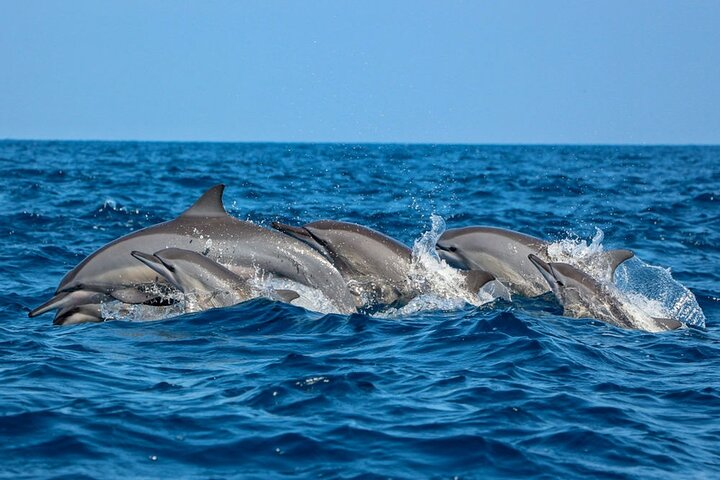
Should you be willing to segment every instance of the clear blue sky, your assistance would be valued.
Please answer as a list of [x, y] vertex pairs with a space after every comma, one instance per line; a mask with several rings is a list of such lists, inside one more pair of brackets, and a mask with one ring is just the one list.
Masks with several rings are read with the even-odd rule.
[[720, 1], [518, 1], [472, 2], [371, 1], [285, 2], [263, 1], [0, 1], [0, 138], [468, 143], [720, 143]]

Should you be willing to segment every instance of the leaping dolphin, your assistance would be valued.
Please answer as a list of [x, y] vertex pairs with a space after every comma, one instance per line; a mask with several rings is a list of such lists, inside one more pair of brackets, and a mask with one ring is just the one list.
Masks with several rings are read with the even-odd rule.
[[[58, 309], [54, 324], [68, 324], [88, 320], [89, 314], [77, 316], [73, 308], [82, 305], [98, 305], [109, 297], [128, 303], [144, 303], [157, 301], [158, 294], [150, 290], [156, 285], [157, 273], [131, 256], [132, 251], [157, 251], [172, 247], [203, 253], [213, 260], [228, 266], [232, 271], [247, 272], [259, 269], [265, 272], [287, 278], [320, 290], [331, 300], [342, 314], [356, 311], [354, 301], [341, 275], [324, 256], [306, 244], [290, 237], [229, 216], [222, 205], [223, 184], [211, 188], [187, 210], [174, 220], [151, 226], [122, 237], [100, 248], [64, 276], [52, 299], [28, 313], [32, 317], [53, 309]], [[157, 282], [167, 286], [167, 281]], [[86, 311], [93, 311], [89, 306]]]
[[[157, 252], [152, 255], [133, 250], [132, 255], [156, 272], [185, 295], [185, 311], [189, 313], [215, 308], [231, 306], [259, 296], [259, 292], [250, 285], [249, 278], [243, 278], [202, 254], [193, 251], [175, 248], [169, 248]], [[288, 302], [300, 296], [295, 292], [288, 290], [277, 290], [266, 295], [272, 299]]]
[[[466, 270], [485, 270], [492, 274], [515, 293], [530, 297], [541, 295], [550, 291], [549, 285], [527, 257], [532, 254], [549, 263], [548, 247], [550, 242], [532, 236], [506, 229], [480, 226], [445, 230], [436, 243], [436, 250], [439, 256], [451, 266]], [[611, 250], [600, 253], [613, 271], [615, 266], [634, 255], [630, 250]]]
[[367, 227], [353, 223], [329, 220], [319, 220], [299, 227], [273, 222], [272, 227], [290, 236], [305, 242], [327, 257], [340, 272], [356, 296], [356, 303], [362, 306], [365, 302], [361, 298], [369, 296], [372, 303], [389, 304], [397, 302], [406, 302], [419, 293], [413, 286], [409, 276], [412, 263], [412, 251], [404, 244], [382, 233]]
[[611, 286], [602, 284], [586, 273], [571, 265], [564, 263], [545, 262], [536, 255], [530, 254], [528, 258], [548, 284], [558, 300], [563, 306], [565, 316], [576, 318], [588, 317], [597, 319], [622, 328], [655, 331], [673, 330], [683, 326], [679, 321], [667, 318], [654, 318], [643, 314], [645, 322], [641, 323], [632, 315], [618, 298], [619, 292], [614, 291]]

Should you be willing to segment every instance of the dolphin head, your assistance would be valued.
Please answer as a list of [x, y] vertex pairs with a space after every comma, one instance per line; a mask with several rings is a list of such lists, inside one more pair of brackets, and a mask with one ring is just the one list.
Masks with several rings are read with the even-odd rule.
[[163, 277], [173, 286], [184, 293], [197, 292], [230, 291], [245, 291], [246, 281], [230, 270], [198, 252], [177, 248], [166, 248], [151, 255], [141, 252], [133, 251], [132, 255]]
[[[555, 262], [545, 262], [537, 256], [531, 254], [528, 258], [545, 279], [560, 303], [564, 306], [566, 313], [572, 312], [576, 314], [582, 311], [584, 316], [588, 312], [600, 319], [607, 318], [600, 310], [600, 306], [608, 304], [610, 297], [605, 290], [602, 284], [583, 271], [570, 264]], [[616, 319], [612, 323], [625, 322], [617, 315], [611, 315]]]
[[593, 288], [596, 283], [592, 278], [582, 271], [575, 267], [569, 264], [556, 262], [545, 262], [536, 255], [530, 254], [528, 258], [538, 270], [556, 295], [568, 289], [581, 290], [587, 290]]
[[185, 292], [195, 290], [203, 285], [199, 280], [200, 278], [197, 263], [193, 263], [192, 259], [186, 254], [187, 250], [173, 248], [169, 248], [157, 252], [151, 255], [143, 252], [135, 251], [131, 252], [132, 256], [139, 260], [169, 282], [172, 285], [179, 290]]
[[555, 295], [559, 298], [561, 298], [563, 289], [565, 288], [567, 277], [561, 274], [558, 270], [558, 265], [565, 265], [563, 264], [555, 264], [546, 262], [534, 254], [529, 254], [528, 258], [533, 265], [534, 265], [545, 280]]
[[469, 270], [473, 268], [469, 263], [468, 259], [463, 255], [464, 247], [463, 237], [454, 233], [445, 231], [438, 239], [435, 246], [435, 249], [440, 258], [446, 261], [451, 267], [464, 270]]

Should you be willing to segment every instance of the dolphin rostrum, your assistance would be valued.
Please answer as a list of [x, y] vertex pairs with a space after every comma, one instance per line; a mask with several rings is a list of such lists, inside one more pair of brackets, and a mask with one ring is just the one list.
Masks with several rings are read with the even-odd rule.
[[[65, 275], [52, 298], [28, 314], [32, 317], [53, 309], [59, 309], [54, 324], [77, 323], [72, 308], [81, 305], [96, 305], [110, 298], [127, 303], [153, 303], [162, 298], [157, 291], [158, 284], [169, 287], [164, 280], [157, 282], [157, 273], [132, 257], [131, 251], [157, 251], [172, 247], [199, 252], [237, 272], [261, 271], [290, 279], [322, 291], [342, 314], [355, 312], [354, 300], [340, 274], [324, 256], [306, 244], [282, 234], [229, 216], [222, 205], [223, 184], [210, 189], [187, 210], [174, 220], [151, 226], [124, 236], [100, 248]], [[90, 316], [83, 314], [85, 320]]]
[[[477, 226], [445, 230], [436, 243], [436, 250], [440, 257], [453, 267], [465, 270], [485, 270], [492, 274], [515, 293], [530, 297], [541, 295], [550, 291], [547, 283], [532, 263], [527, 259], [531, 253], [547, 262], [550, 260], [548, 253], [549, 242], [529, 235], [501, 228]], [[621, 262], [633, 256], [630, 250], [610, 250], [599, 254], [612, 270]]]
[[[175, 248], [169, 248], [157, 252], [152, 255], [135, 251], [130, 253], [136, 258], [156, 272], [185, 295], [185, 311], [189, 313], [215, 308], [231, 306], [259, 296], [259, 292], [249, 284], [249, 278], [243, 278], [214, 261], [198, 252]], [[279, 290], [271, 293], [267, 296], [274, 300], [282, 300], [288, 302], [299, 297], [298, 293], [288, 290]]]
[[642, 314], [646, 322], [641, 323], [632, 316], [619, 298], [619, 293], [610, 285], [604, 285], [586, 273], [572, 265], [565, 263], [546, 262], [535, 255], [529, 254], [528, 258], [547, 282], [557, 299], [563, 306], [565, 316], [576, 318], [588, 317], [597, 319], [616, 326], [629, 329], [640, 329], [654, 331], [672, 330], [681, 327], [681, 323], [677, 320], [666, 318], [655, 318]]

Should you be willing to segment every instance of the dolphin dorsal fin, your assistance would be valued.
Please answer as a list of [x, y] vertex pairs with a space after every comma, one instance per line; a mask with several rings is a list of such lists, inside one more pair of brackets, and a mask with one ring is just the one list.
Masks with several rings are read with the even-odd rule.
[[493, 280], [495, 280], [495, 276], [490, 273], [483, 270], [473, 270], [465, 272], [464, 271], [466, 288], [474, 294], [479, 292], [480, 289], [487, 283]]
[[202, 195], [191, 207], [181, 214], [181, 217], [193, 216], [212, 217], [226, 216], [227, 214], [224, 208], [222, 198], [225, 185], [222, 183], [211, 188]]
[[603, 255], [604, 259], [608, 262], [611, 274], [610, 274], [612, 279], [614, 277], [615, 271], [620, 264], [634, 256], [634, 252], [630, 250], [622, 249], [612, 250], [606, 251]]

